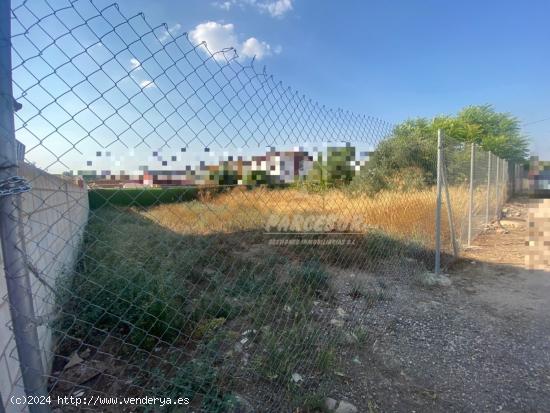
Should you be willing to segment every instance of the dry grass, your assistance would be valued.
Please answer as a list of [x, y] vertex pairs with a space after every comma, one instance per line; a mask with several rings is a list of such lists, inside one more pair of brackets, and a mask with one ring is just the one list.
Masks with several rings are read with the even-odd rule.
[[[262, 230], [271, 215], [293, 217], [297, 215], [306, 216], [336, 215], [341, 222], [353, 222], [360, 221], [372, 228], [378, 229], [394, 237], [416, 241], [428, 247], [432, 247], [434, 240], [436, 198], [435, 189], [404, 192], [382, 192], [373, 197], [365, 195], [352, 196], [343, 191], [335, 189], [320, 193], [310, 193], [297, 189], [281, 189], [273, 190], [262, 188], [251, 190], [237, 187], [228, 192], [212, 197], [206, 196], [199, 200], [177, 204], [167, 204], [151, 208], [141, 213], [155, 222], [178, 233], [194, 234], [230, 233], [235, 231]], [[450, 188], [454, 219], [460, 232], [462, 219], [467, 208], [468, 190], [463, 187]], [[449, 241], [445, 207], [444, 206], [442, 223], [443, 229], [443, 242]]]
[[[311, 411], [302, 407], [313, 389], [321, 392], [334, 387], [333, 371], [341, 371], [341, 362], [337, 354], [342, 341], [341, 328], [334, 329], [329, 320], [341, 305], [348, 305], [360, 321], [385, 295], [370, 286], [355, 284], [348, 292], [342, 287], [351, 271], [374, 277], [385, 290], [395, 277], [405, 277], [432, 267], [436, 197], [435, 190], [378, 193], [375, 197], [355, 196], [340, 190], [311, 193], [298, 189], [236, 189], [216, 194], [205, 192], [196, 200], [132, 211], [125, 208], [96, 208], [88, 226], [78, 276], [66, 289], [68, 295], [59, 329], [65, 341], [60, 341], [58, 359], [65, 362], [83, 345], [95, 348], [105, 364], [111, 366], [111, 358], [125, 364], [123, 378], [140, 397], [152, 387], [157, 394], [170, 395], [185, 393], [193, 400], [193, 406], [208, 411], [231, 411], [232, 396], [246, 387], [259, 403], [272, 402], [274, 394], [283, 406], [279, 411]], [[347, 247], [327, 245], [278, 247], [263, 242], [265, 225], [272, 214], [291, 218], [299, 216], [337, 216], [342, 221], [360, 221], [380, 231], [344, 237], [356, 242]], [[241, 351], [234, 350], [236, 337], [241, 339], [244, 331], [254, 332], [253, 347], [248, 347], [249, 363], [244, 363]], [[451, 189], [455, 216], [462, 215], [467, 204], [467, 188]], [[310, 387], [293, 387], [290, 378], [297, 370], [313, 381]], [[113, 383], [102, 379], [91, 384], [95, 391], [106, 392]], [[61, 369], [60, 383], [72, 383], [66, 369]], [[104, 377], [120, 377], [120, 371], [110, 367]], [[55, 387], [53, 391], [63, 395], [71, 393], [72, 388]], [[444, 234], [447, 227], [446, 213], [443, 209]], [[89, 334], [91, 324], [99, 333]], [[323, 307], [323, 314], [313, 309]]]

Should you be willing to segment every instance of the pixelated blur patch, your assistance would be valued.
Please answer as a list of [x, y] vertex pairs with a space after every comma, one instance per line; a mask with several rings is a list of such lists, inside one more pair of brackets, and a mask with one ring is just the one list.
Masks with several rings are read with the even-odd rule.
[[550, 199], [531, 199], [529, 204], [528, 215], [528, 238], [526, 243], [528, 247], [526, 259], [526, 264], [529, 269], [538, 270], [546, 270], [550, 269]]

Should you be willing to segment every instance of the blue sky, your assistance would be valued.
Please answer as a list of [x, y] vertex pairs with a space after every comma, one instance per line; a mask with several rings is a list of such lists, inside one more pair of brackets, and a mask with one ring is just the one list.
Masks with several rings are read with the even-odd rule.
[[[189, 0], [182, 2], [158, 0], [153, 9], [148, 1], [139, 0], [121, 3], [121, 7], [130, 11], [144, 10], [150, 21], [164, 21], [171, 25], [179, 23], [184, 30], [192, 30], [197, 24], [209, 21], [233, 25], [241, 39], [254, 37], [282, 50], [265, 57], [259, 61], [284, 82], [326, 104], [376, 116], [395, 122], [410, 117], [454, 113], [465, 105], [491, 103], [498, 110], [512, 113], [525, 123], [550, 118], [550, 2], [543, 0], [519, 1], [515, 0], [463, 1], [417, 0], [367, 1], [292, 0], [290, 9], [275, 17], [259, 5], [276, 1], [244, 1], [228, 2], [229, 11], [220, 6], [225, 2], [197, 1]], [[550, 120], [526, 126], [523, 132], [533, 140], [533, 149], [550, 159]]]
[[[550, 4], [547, 0], [517, 1], [463, 1], [457, 2], [429, 0], [362, 1], [264, 0], [194, 0], [178, 1], [156, 0], [153, 7], [149, 0], [120, 0], [120, 11], [128, 16], [143, 12], [151, 26], [165, 22], [174, 36], [187, 32], [194, 43], [205, 39], [211, 49], [233, 46], [240, 52], [242, 64], [251, 56], [256, 55], [256, 67], [266, 66], [268, 72], [288, 86], [325, 105], [377, 117], [393, 123], [412, 117], [432, 117], [439, 114], [454, 114], [464, 106], [491, 103], [498, 110], [516, 115], [524, 124], [523, 133], [531, 139], [533, 152], [550, 160], [550, 119], [541, 121], [550, 117], [550, 26], [548, 22]], [[145, 76], [140, 74], [141, 87], [155, 75]], [[98, 8], [111, 3], [107, 0], [96, 0]], [[135, 69], [130, 61], [128, 71]], [[153, 88], [144, 88], [152, 94]]]

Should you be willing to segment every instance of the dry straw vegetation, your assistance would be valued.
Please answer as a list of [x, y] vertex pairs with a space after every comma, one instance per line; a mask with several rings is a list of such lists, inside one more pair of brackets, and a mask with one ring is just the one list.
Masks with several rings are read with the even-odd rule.
[[[159, 205], [140, 212], [146, 217], [166, 228], [182, 234], [202, 234], [229, 233], [237, 231], [264, 231], [266, 223], [271, 215], [293, 217], [298, 216], [337, 216], [341, 222], [348, 223], [351, 228], [357, 225], [358, 220], [367, 227], [395, 238], [412, 240], [427, 248], [433, 248], [434, 242], [436, 197], [435, 188], [431, 188], [413, 191], [382, 191], [373, 196], [363, 194], [355, 195], [341, 189], [333, 189], [314, 193], [295, 188], [275, 189], [258, 188], [251, 190], [241, 187], [234, 187], [218, 196], [206, 191], [196, 200], [184, 203]], [[460, 232], [468, 201], [468, 189], [464, 186], [456, 186], [449, 189], [457, 230]], [[449, 241], [448, 220], [443, 220], [443, 242]], [[444, 205], [443, 214], [447, 213]]]
[[[252, 400], [275, 411], [322, 411], [323, 398], [342, 362], [341, 349], [362, 344], [366, 333], [357, 325], [344, 324], [344, 314], [352, 314], [358, 320], [388, 298], [385, 290], [392, 281], [386, 277], [402, 276], [403, 268], [425, 271], [433, 258], [435, 194], [433, 189], [406, 191], [381, 191], [372, 197], [339, 189], [310, 192], [300, 188], [252, 189], [234, 187], [223, 191], [203, 190], [198, 199], [146, 208], [106, 206], [95, 210], [88, 225], [81, 257], [75, 275], [59, 288], [66, 292], [63, 315], [56, 328], [60, 335], [57, 364], [63, 365], [75, 351], [89, 353], [87, 362], [100, 366], [105, 373], [88, 385], [96, 391], [104, 392], [124, 377], [125, 386], [116, 388], [119, 393], [142, 396], [147, 388], [155, 395], [176, 396], [183, 394], [191, 398], [194, 409], [212, 412], [243, 411], [243, 399]], [[265, 224], [272, 214], [280, 216], [338, 216], [342, 222], [354, 224], [361, 219], [369, 229], [363, 234], [340, 235], [355, 242], [350, 247], [297, 245], [280, 247], [268, 245]], [[69, 376], [70, 368], [50, 383], [52, 394], [68, 394], [76, 378]], [[466, 187], [450, 188], [456, 216], [463, 214], [467, 196]], [[351, 273], [363, 275], [349, 282]]]

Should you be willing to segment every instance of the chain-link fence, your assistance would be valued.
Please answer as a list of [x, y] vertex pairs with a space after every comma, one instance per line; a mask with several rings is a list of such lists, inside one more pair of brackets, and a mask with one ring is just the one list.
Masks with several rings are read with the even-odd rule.
[[450, 136], [444, 136], [442, 144], [443, 150], [443, 186], [447, 187], [442, 198], [446, 219], [442, 227], [443, 251], [452, 252], [452, 256], [464, 248], [472, 247], [475, 238], [484, 230], [498, 224], [502, 207], [509, 197], [509, 191], [508, 162], [482, 149], [477, 143], [467, 143], [459, 141]]
[[[11, 140], [13, 156], [6, 149], [2, 199], [2, 238], [6, 272], [2, 312], [3, 333], [0, 392], [7, 410], [115, 411], [140, 409], [178, 411], [183, 405], [196, 411], [307, 411], [321, 408], [351, 364], [361, 363], [353, 355], [385, 329], [398, 285], [412, 289], [439, 282], [431, 275], [439, 236], [444, 265], [497, 215], [506, 195], [506, 163], [477, 149], [471, 164], [469, 146], [446, 137], [439, 159], [436, 133], [413, 142], [400, 136], [384, 121], [322, 106], [286, 87], [228, 50], [214, 52], [163, 25], [152, 27], [142, 14], [126, 17], [116, 4], [101, 8], [93, 1], [15, 1], [2, 17], [1, 28], [11, 15], [11, 64], [1, 55], [2, 79], [13, 79], [2, 87], [2, 116], [15, 118], [14, 129], [3, 128], [2, 145]], [[13, 395], [49, 396], [47, 404], [14, 403]], [[13, 135], [25, 146], [25, 163], [17, 163]], [[435, 217], [438, 200], [442, 200], [440, 232]], [[454, 231], [457, 250], [451, 249]]]

